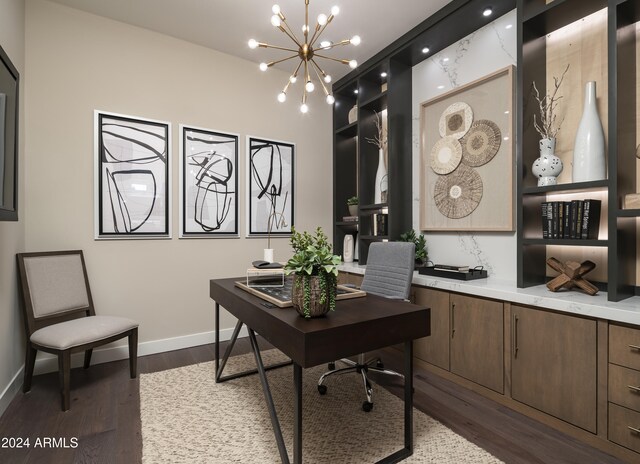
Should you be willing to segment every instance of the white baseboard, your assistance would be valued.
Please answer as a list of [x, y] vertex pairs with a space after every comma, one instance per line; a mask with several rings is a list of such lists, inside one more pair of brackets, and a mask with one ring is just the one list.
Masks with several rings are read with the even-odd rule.
[[[215, 339], [215, 331], [201, 333], [146, 342], [138, 343], [138, 357], [214, 343]], [[124, 338], [124, 344], [101, 349], [94, 349], [92, 356], [92, 364], [99, 364], [129, 358], [128, 346]], [[5, 388], [0, 396], [0, 415], [4, 412], [22, 386], [24, 364]], [[34, 375], [57, 371], [58, 367], [57, 357], [50, 354], [39, 352], [34, 369]], [[71, 359], [72, 368], [83, 366], [84, 353], [75, 353]], [[233, 329], [229, 328], [220, 330], [220, 341], [227, 341], [232, 337]], [[247, 337], [248, 333], [244, 325], [240, 332], [239, 337]]]

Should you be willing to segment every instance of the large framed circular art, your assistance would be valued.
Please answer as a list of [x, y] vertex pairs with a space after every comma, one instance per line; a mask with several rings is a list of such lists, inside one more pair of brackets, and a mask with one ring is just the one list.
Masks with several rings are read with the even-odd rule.
[[421, 104], [420, 227], [422, 231], [514, 231], [513, 196], [514, 150], [514, 66], [509, 66], [468, 84], [461, 86]]

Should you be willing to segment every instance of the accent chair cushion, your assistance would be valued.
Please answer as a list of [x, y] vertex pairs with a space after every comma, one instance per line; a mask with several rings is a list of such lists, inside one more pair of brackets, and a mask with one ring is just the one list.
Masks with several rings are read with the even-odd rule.
[[76, 319], [48, 326], [35, 331], [31, 336], [30, 341], [36, 344], [45, 347], [58, 350], [64, 350], [89, 343], [95, 342], [127, 331], [137, 327], [139, 324], [135, 321], [127, 318], [107, 316], [91, 316]]
[[377, 242], [370, 245], [364, 278], [361, 287], [363, 291], [388, 298], [397, 299], [407, 299], [410, 293], [411, 284], [415, 265], [415, 244], [410, 242]]

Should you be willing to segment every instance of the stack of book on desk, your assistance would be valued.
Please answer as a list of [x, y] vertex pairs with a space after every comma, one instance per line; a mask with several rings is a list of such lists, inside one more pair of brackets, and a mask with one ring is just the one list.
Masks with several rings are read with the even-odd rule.
[[422, 267], [418, 268], [418, 272], [423, 275], [442, 277], [460, 280], [474, 280], [488, 277], [488, 274], [486, 270], [482, 269], [482, 265], [475, 268], [471, 268], [468, 266], [448, 265], [442, 264], [436, 264], [433, 266]]
[[275, 267], [257, 267], [255, 266], [247, 269], [247, 276], [246, 285], [249, 287], [283, 287], [285, 282], [285, 273], [283, 267], [277, 268], [274, 266], [278, 263], [270, 263]]

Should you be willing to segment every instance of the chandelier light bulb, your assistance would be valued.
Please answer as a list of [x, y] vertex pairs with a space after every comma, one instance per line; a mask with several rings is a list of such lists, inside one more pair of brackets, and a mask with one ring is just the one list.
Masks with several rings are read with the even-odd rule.
[[325, 75], [324, 78], [325, 83], [330, 83], [332, 81], [332, 77], [329, 75]]
[[284, 92], [280, 92], [282, 93], [279, 93], [277, 98], [279, 102], [283, 103], [284, 102], [286, 101], [286, 93]]
[[274, 14], [271, 18], [271, 24], [275, 27], [280, 27], [281, 23], [280, 17], [279, 16]]
[[351, 38], [350, 43], [355, 46], [358, 46], [361, 42], [361, 38], [357, 35], [356, 35]]
[[305, 85], [305, 90], [306, 88], [307, 92], [313, 92], [315, 88], [314, 84], [310, 80], [308, 81], [307, 81]]
[[320, 44], [321, 48], [325, 48], [331, 46], [332, 44], [333, 43], [327, 40], [323, 40], [325, 41], [321, 41]]
[[328, 17], [324, 14], [319, 14], [317, 18], [317, 21], [320, 26], [324, 26], [327, 22]]
[[267, 63], [262, 62], [259, 66], [260, 70], [264, 72], [265, 71], [267, 71], [268, 67]]
[[356, 60], [350, 60], [349, 63], [350, 68], [355, 69], [357, 66], [358, 65]]
[[281, 10], [278, 4], [274, 4], [272, 7], [272, 11], [274, 15], [278, 15], [281, 11]]
[[289, 80], [292, 84], [296, 83], [297, 79], [298, 78], [294, 75], [290, 76]]
[[332, 105], [335, 101], [335, 99], [333, 95], [330, 94], [326, 96], [326, 102], [330, 105]]
[[258, 43], [255, 39], [250, 39], [248, 42], [248, 44], [249, 48], [254, 49], [256, 49], [257, 48], [259, 44]]
[[304, 103], [300, 106], [300, 112], [304, 114], [308, 112], [308, 105]]
[[333, 16], [337, 16], [339, 14], [340, 10], [338, 6], [333, 6], [331, 9], [331, 13]]
[[303, 24], [302, 27], [302, 32], [304, 33], [309, 31], [309, 26], [305, 24]]

